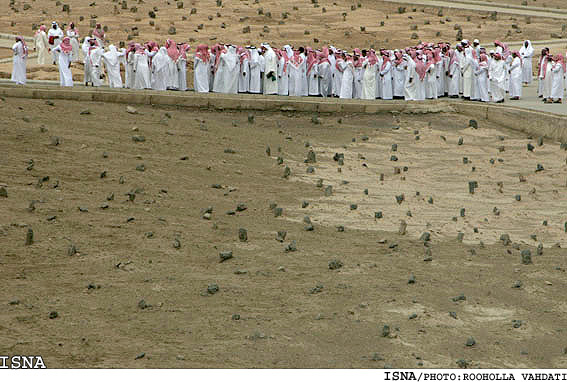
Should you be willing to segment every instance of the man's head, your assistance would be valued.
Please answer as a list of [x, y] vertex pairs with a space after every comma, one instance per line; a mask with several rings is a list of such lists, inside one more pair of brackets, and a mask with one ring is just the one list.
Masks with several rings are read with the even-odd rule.
[[476, 38], [473, 42], [474, 47], [478, 47], [480, 45], [480, 41], [477, 39]]
[[529, 45], [529, 41], [526, 40], [524, 43], [524, 46], [527, 48]]

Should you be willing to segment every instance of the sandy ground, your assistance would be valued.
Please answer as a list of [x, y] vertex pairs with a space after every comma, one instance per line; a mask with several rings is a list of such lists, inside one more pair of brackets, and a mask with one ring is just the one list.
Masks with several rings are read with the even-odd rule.
[[[127, 114], [125, 105], [55, 101], [53, 106], [40, 101], [7, 98], [0, 101], [2, 115], [0, 183], [7, 189], [8, 198], [0, 197], [0, 241], [0, 277], [5, 288], [0, 293], [0, 354], [41, 354], [49, 367], [361, 367], [458, 367], [457, 360], [469, 367], [567, 367], [565, 334], [567, 306], [564, 300], [566, 261], [563, 249], [549, 247], [565, 238], [560, 234], [566, 197], [564, 155], [557, 142], [545, 141], [541, 147], [527, 137], [478, 120], [479, 130], [467, 129], [468, 119], [458, 115], [320, 115], [320, 124], [312, 124], [312, 116], [292, 113], [254, 114], [254, 123], [248, 123], [249, 114], [139, 107], [138, 114]], [[307, 176], [304, 161], [310, 148], [316, 152], [315, 173]], [[511, 234], [511, 245], [491, 244], [503, 231]], [[321, 178], [324, 186], [333, 185], [333, 195], [327, 198], [314, 183]], [[520, 250], [531, 249], [533, 265], [522, 265]], [[473, 177], [480, 183], [475, 195], [468, 194], [467, 182]], [[424, 230], [432, 234], [428, 248], [417, 238]], [[397, 233], [400, 218], [409, 222], [407, 235]], [[234, 257], [219, 264], [219, 252], [231, 250]], [[346, 154], [343, 167], [331, 158], [336, 151]], [[25, 246], [27, 228], [33, 228], [34, 244]], [[310, 216], [315, 230], [304, 230], [303, 216]], [[280, 230], [288, 231], [283, 244], [274, 239]], [[283, 208], [282, 216], [275, 218], [271, 203]], [[239, 228], [247, 229], [247, 242], [239, 241]], [[404, 192], [405, 201], [399, 207], [393, 196]], [[394, 176], [392, 168], [408, 166], [408, 171]], [[328, 269], [334, 259], [344, 264], [339, 270]], [[537, 256], [534, 245], [544, 243], [543, 255]], [[537, 146], [533, 154], [525, 151], [527, 141]], [[464, 243], [456, 241], [456, 231], [465, 232]], [[295, 239], [298, 251], [283, 250]], [[535, 163], [543, 163], [545, 170], [535, 175]], [[213, 207], [210, 220], [202, 218], [208, 206]], [[210, 284], [218, 284], [218, 293], [207, 293]], [[292, 169], [289, 179], [283, 179], [285, 165]], [[376, 210], [383, 211], [383, 219], [373, 220]], [[144, 136], [145, 142], [133, 142], [133, 135]], [[247, 209], [236, 212], [238, 203], [245, 203]], [[499, 217], [491, 212], [496, 205], [502, 211]], [[391, 153], [391, 143], [398, 143], [398, 152]], [[496, 181], [503, 181], [503, 193], [499, 193]], [[489, 158], [505, 160], [489, 166]], [[518, 173], [526, 177], [527, 183], [518, 182]], [[460, 217], [459, 208], [466, 208], [465, 218]], [[475, 345], [464, 345], [471, 336]], [[462, 164], [463, 155], [473, 162]], [[525, 237], [537, 233], [537, 241]], [[72, 244], [78, 253], [68, 254]], [[390, 163], [392, 153], [400, 158]]]

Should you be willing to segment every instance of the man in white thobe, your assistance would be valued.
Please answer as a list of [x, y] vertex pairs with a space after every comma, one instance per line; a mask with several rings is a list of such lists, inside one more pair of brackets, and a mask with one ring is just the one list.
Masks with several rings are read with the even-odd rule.
[[267, 95], [276, 94], [278, 93], [277, 70], [277, 57], [275, 53], [268, 43], [262, 44], [262, 46], [265, 67], [264, 68], [264, 89], [263, 94]]
[[58, 52], [53, 49], [58, 46], [61, 42], [64, 36], [63, 32], [56, 22], [52, 22], [52, 26], [49, 30], [47, 35], [49, 47], [52, 53], [52, 58], [53, 64], [58, 64]]
[[15, 43], [12, 47], [13, 55], [13, 67], [11, 77], [11, 81], [15, 82], [16, 84], [23, 85], [26, 83], [26, 68], [27, 62], [28, 48], [22, 36], [18, 36]]

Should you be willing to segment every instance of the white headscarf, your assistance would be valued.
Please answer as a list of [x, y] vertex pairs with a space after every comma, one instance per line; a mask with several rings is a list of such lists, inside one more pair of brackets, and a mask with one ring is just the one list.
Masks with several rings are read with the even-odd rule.
[[169, 61], [169, 57], [167, 51], [167, 50], [163, 45], [159, 50], [157, 54], [153, 57], [152, 62], [152, 66], [154, 70], [155, 68], [155, 72], [161, 71], [163, 68], [168, 66]]
[[[533, 48], [530, 40], [526, 40], [520, 49], [519, 52], [522, 57], [527, 56], [532, 56], [534, 52], [534, 50]], [[526, 49], [525, 45], [526, 41], [528, 43], [528, 47]]]
[[114, 66], [118, 63], [118, 60], [119, 54], [115, 46], [114, 45], [110, 45], [108, 49], [109, 49], [109, 51], [104, 53], [103, 55], [109, 65]]

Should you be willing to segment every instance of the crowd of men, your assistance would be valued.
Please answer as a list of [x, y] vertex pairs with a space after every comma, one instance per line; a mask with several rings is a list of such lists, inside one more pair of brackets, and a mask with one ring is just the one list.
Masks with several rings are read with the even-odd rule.
[[[351, 53], [331, 46], [318, 49], [285, 45], [281, 50], [264, 43], [258, 48], [251, 46], [242, 47], [229, 44], [198, 45], [193, 55], [194, 91], [199, 92], [270, 94], [286, 96], [316, 96], [349, 99], [393, 99], [420, 100], [462, 96], [465, 100], [502, 103], [507, 92], [510, 100], [518, 100], [522, 95], [522, 84], [531, 84], [533, 75], [532, 60], [535, 51], [528, 39], [519, 51], [513, 51], [504, 43], [494, 40], [494, 48], [488, 51], [477, 41], [464, 40], [453, 46], [446, 42], [428, 43], [396, 50], [354, 49]], [[84, 62], [84, 85], [102, 86], [105, 77], [109, 87], [116, 88], [187, 91], [186, 75], [189, 45], [168, 39], [162, 47], [152, 40], [143, 44], [130, 42], [126, 48], [118, 49], [112, 44], [105, 48], [106, 40], [104, 31], [99, 24], [80, 44], [78, 31], [71, 22], [65, 34], [55, 21], [48, 32], [42, 25], [34, 36], [39, 65], [53, 63], [59, 66], [61, 86], [74, 86], [70, 67], [72, 62]], [[565, 89], [566, 60], [563, 55], [552, 56], [546, 47], [542, 52], [537, 69], [539, 83], [538, 94], [544, 101], [561, 103]], [[26, 82], [25, 64], [28, 51], [24, 38], [17, 38], [14, 47], [14, 67], [12, 80], [22, 85]], [[124, 69], [124, 82], [122, 78], [121, 64]]]

